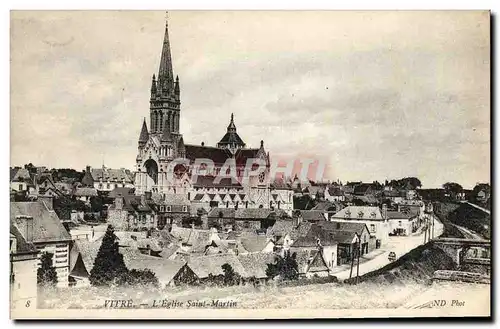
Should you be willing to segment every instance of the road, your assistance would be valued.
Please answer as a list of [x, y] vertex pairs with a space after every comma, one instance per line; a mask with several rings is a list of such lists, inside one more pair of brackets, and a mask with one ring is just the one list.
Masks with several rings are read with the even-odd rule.
[[462, 201], [462, 203], [465, 203], [469, 205], [486, 213], [489, 215], [491, 215], [491, 214], [490, 210], [487, 209], [479, 206], [475, 204], [471, 203], [467, 201]]
[[484, 240], [484, 238], [480, 235], [475, 232], [468, 229], [464, 227], [454, 224], [451, 225], [455, 226], [464, 236], [464, 238], [469, 239], [480, 240]]
[[[412, 250], [421, 245], [424, 244], [424, 235], [421, 231], [416, 234], [409, 236], [390, 236], [387, 243], [380, 248], [364, 256], [362, 261], [360, 259], [359, 272], [360, 276], [381, 268], [391, 263], [388, 258], [389, 253], [393, 250], [396, 254], [396, 259], [398, 259]], [[335, 276], [340, 280], [348, 279], [350, 274], [350, 265], [343, 265], [330, 273]], [[443, 233], [444, 227], [442, 223], [435, 217], [434, 220], [434, 231], [432, 236], [437, 238]], [[353, 276], [356, 276], [356, 268], [353, 268]]]

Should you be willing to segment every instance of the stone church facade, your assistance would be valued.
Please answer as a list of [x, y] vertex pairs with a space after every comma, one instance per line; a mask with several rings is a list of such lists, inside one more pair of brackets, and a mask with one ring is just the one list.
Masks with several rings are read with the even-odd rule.
[[[271, 186], [268, 179], [270, 162], [269, 155], [264, 148], [264, 144], [262, 140], [259, 148], [249, 148], [238, 134], [232, 113], [227, 131], [216, 146], [212, 146], [185, 144], [181, 133], [180, 124], [181, 106], [179, 77], [173, 74], [171, 51], [167, 24], [166, 24], [158, 75], [153, 75], [150, 92], [150, 105], [149, 128], [144, 118], [138, 142], [138, 153], [136, 159], [135, 186], [136, 194], [140, 195], [149, 192], [157, 194], [186, 194], [191, 201], [199, 192], [214, 188], [226, 194], [230, 189], [237, 188], [240, 194], [245, 195], [245, 206], [249, 204], [251, 208], [269, 208], [272, 203]], [[214, 185], [214, 179], [228, 159], [234, 161], [239, 182], [235, 183], [228, 179], [224, 179]], [[266, 163], [266, 171], [258, 176], [252, 176], [247, 180], [241, 179], [249, 172], [244, 170], [247, 160], [257, 158]], [[204, 171], [202, 177], [192, 181], [194, 161], [201, 158], [213, 160], [214, 167], [210, 172]], [[174, 173], [167, 175], [167, 170], [171, 169], [168, 164], [177, 159], [185, 159], [186, 166], [182, 165], [176, 168]]]

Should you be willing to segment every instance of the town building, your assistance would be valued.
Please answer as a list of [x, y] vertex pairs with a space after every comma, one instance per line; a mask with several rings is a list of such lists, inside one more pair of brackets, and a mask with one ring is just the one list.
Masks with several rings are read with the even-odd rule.
[[31, 243], [40, 251], [39, 256], [45, 252], [53, 254], [53, 264], [57, 273], [57, 286], [62, 287], [68, 286], [70, 244], [72, 240], [70, 235], [64, 227], [53, 209], [52, 204], [48, 199], [41, 198], [36, 202], [10, 202], [10, 216], [11, 224], [15, 226], [20, 233], [21, 231], [27, 242]]
[[89, 166], [87, 166], [83, 177], [81, 183], [85, 187], [91, 187], [95, 188], [98, 192], [109, 192], [117, 188], [127, 187], [130, 188], [134, 187], [134, 177], [133, 173], [126, 169], [122, 168], [118, 169], [114, 169], [108, 168], [104, 166], [101, 168], [92, 168]]
[[387, 242], [390, 227], [386, 216], [386, 209], [384, 206], [384, 213], [381, 212], [380, 208], [371, 206], [348, 206], [332, 216], [329, 220], [333, 221], [356, 222], [366, 224], [372, 236], [376, 237], [376, 249]]
[[399, 235], [408, 236], [412, 233], [416, 231], [418, 227], [418, 214], [409, 212], [391, 211], [387, 211], [387, 217], [389, 224], [389, 235]]
[[32, 242], [29, 242], [26, 237], [26, 233], [31, 234], [29, 231], [23, 233], [12, 222], [10, 225], [10, 281], [11, 309], [26, 309], [26, 307], [36, 307], [37, 303], [37, 285], [38, 251]]
[[17, 167], [13, 167], [15, 168], [10, 168], [10, 186], [11, 190], [18, 192], [25, 191], [27, 192], [29, 189], [29, 187], [33, 185], [32, 180], [30, 176], [29, 171], [25, 168]]

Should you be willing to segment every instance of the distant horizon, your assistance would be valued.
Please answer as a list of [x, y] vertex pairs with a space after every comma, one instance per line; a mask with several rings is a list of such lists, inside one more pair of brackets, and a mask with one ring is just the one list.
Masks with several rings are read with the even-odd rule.
[[[325, 179], [370, 182], [418, 176], [425, 188], [440, 188], [445, 182], [456, 182], [468, 189], [482, 182], [490, 182], [490, 40], [489, 13], [480, 11], [350, 12], [267, 12], [175, 11], [168, 14], [174, 75], [179, 75], [181, 106], [180, 129], [187, 144], [215, 145], [225, 132], [232, 112], [239, 134], [248, 146], [257, 147], [262, 139], [273, 162], [292, 157], [310, 157], [327, 161]], [[149, 116], [149, 93], [152, 75], [158, 71], [166, 14], [161, 11], [11, 11], [11, 163], [48, 163], [47, 168], [84, 168], [91, 163], [135, 171], [138, 138], [143, 118]]]

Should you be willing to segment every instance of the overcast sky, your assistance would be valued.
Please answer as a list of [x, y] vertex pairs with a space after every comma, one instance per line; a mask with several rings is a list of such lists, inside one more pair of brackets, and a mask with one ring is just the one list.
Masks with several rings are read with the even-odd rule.
[[[232, 111], [240, 137], [250, 146], [257, 147], [262, 138], [273, 159], [306, 156], [328, 161], [326, 179], [369, 181], [417, 175], [425, 187], [436, 187], [448, 181], [456, 181], [466, 187], [490, 180], [489, 15], [483, 12], [169, 12], [169, 27], [174, 73], [179, 75], [181, 87], [181, 129], [185, 143], [215, 145], [225, 132]], [[138, 139], [143, 117], [149, 117], [149, 93], [152, 74], [158, 71], [165, 21], [165, 12], [89, 12], [13, 12], [11, 16], [11, 164], [20, 165], [30, 162], [51, 167], [70, 167], [81, 171], [86, 165], [99, 166], [134, 168]]]

